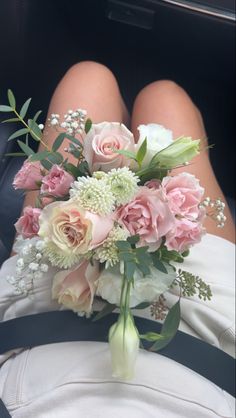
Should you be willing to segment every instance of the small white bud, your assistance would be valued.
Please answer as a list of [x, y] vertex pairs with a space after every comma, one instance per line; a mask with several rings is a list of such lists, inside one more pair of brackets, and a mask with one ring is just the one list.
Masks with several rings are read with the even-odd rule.
[[38, 126], [40, 130], [43, 130], [44, 128], [44, 124], [39, 124]]
[[79, 125], [77, 125], [79, 124], [75, 121], [71, 123], [71, 127], [75, 129], [77, 129]]
[[29, 269], [32, 271], [37, 271], [39, 267], [39, 265], [40, 264], [36, 263], [33, 262], [29, 264]]
[[62, 122], [60, 126], [63, 128], [66, 128], [67, 127], [67, 123], [66, 122]]
[[51, 125], [54, 126], [58, 125], [58, 120], [55, 118], [54, 117], [51, 121]]
[[40, 267], [40, 269], [41, 271], [46, 273], [48, 270], [48, 265], [46, 264], [42, 264]]

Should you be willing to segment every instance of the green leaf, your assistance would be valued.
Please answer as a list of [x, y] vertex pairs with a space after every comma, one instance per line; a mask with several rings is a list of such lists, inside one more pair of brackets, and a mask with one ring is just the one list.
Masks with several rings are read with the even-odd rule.
[[131, 245], [135, 245], [138, 241], [139, 243], [140, 238], [141, 237], [137, 234], [132, 236], [131, 236], [127, 238], [127, 240]]
[[8, 141], [9, 141], [16, 138], [26, 134], [29, 132], [28, 128], [25, 128], [21, 129], [13, 133], [8, 139]]
[[20, 110], [20, 116], [23, 120], [28, 110], [29, 105], [31, 101], [31, 98], [29, 98], [23, 105]]
[[103, 308], [92, 320], [94, 322], [104, 317], [114, 311], [117, 307], [115, 304], [106, 303], [106, 304]]
[[47, 170], [50, 170], [52, 166], [52, 163], [45, 159], [44, 159], [40, 161], [41, 165]]
[[14, 157], [18, 157], [25, 156], [25, 153], [17, 152], [13, 153], [9, 153], [3, 154], [7, 157], [11, 157], [10, 156]]
[[22, 141], [18, 140], [17, 142], [19, 146], [22, 150], [27, 156], [30, 156], [34, 154], [34, 151], [28, 146], [24, 143]]
[[85, 133], [87, 134], [90, 130], [92, 126], [92, 120], [88, 118], [85, 123]]
[[141, 164], [146, 154], [147, 150], [147, 138], [145, 138], [145, 139], [142, 143], [142, 144], [139, 149], [136, 155], [136, 159], [139, 165], [141, 166]]
[[57, 138], [55, 140], [52, 147], [52, 151], [57, 151], [62, 144], [65, 138], [65, 135], [63, 134], [59, 134]]
[[16, 101], [13, 93], [12, 90], [8, 89], [8, 93], [7, 91], [9, 103], [12, 108], [15, 109], [16, 105]]
[[149, 266], [147, 264], [143, 264], [137, 263], [139, 264], [136, 264], [138, 269], [142, 272], [143, 276], [146, 276], [150, 274], [151, 272]]
[[81, 176], [81, 174], [79, 168], [74, 165], [71, 163], [64, 163], [63, 165], [66, 171], [72, 175], [76, 180], [77, 178], [77, 177]]
[[50, 155], [50, 152], [46, 150], [43, 151], [35, 153], [34, 154], [31, 158], [31, 160], [30, 158], [31, 162], [36, 161], [40, 161], [46, 158]]
[[36, 122], [36, 121], [41, 113], [42, 113], [42, 110], [39, 110], [35, 115], [32, 120], [35, 122]]
[[56, 164], [60, 165], [63, 161], [63, 156], [58, 152], [54, 152], [56, 153], [50, 153], [47, 158], [48, 160], [54, 164]]
[[145, 339], [147, 341], [153, 342], [155, 341], [162, 340], [164, 340], [162, 339], [166, 337], [163, 337], [163, 335], [153, 332], [148, 332], [145, 334], [140, 335], [138, 336], [142, 339]]
[[13, 112], [13, 109], [9, 106], [4, 105], [0, 105], [0, 112]]
[[145, 309], [150, 306], [151, 303], [147, 302], [142, 302], [133, 308], [131, 309]]
[[116, 245], [119, 250], [122, 251], [130, 251], [131, 247], [132, 246], [128, 243], [130, 242], [124, 241], [116, 241]]
[[124, 261], [128, 261], [126, 262], [130, 261], [135, 262], [135, 254], [129, 251], [128, 252], [124, 251], [120, 251], [122, 252], [119, 252], [119, 256], [120, 260]]
[[1, 121], [1, 123], [6, 123], [17, 122], [20, 120], [17, 118], [12, 118], [8, 119]]
[[30, 130], [30, 134], [35, 140], [40, 141], [40, 139], [42, 136], [42, 132], [38, 125], [33, 119], [29, 119], [28, 122], [29, 127], [31, 131]]
[[168, 274], [168, 271], [165, 266], [164, 263], [160, 260], [159, 255], [157, 252], [153, 252], [155, 253], [151, 253], [151, 256], [154, 267], [160, 271], [166, 274]]
[[113, 149], [113, 152], [118, 154], [126, 156], [128, 158], [136, 160], [136, 156], [133, 152], [126, 150], [121, 150]]
[[124, 274], [128, 281], [131, 281], [133, 278], [136, 267], [136, 264], [135, 263], [131, 261], [128, 261], [124, 263]]
[[155, 342], [153, 346], [149, 349], [152, 351], [157, 351], [165, 347], [174, 337], [178, 329], [180, 320], [180, 302], [178, 299], [178, 301], [169, 311], [162, 327], [161, 334], [163, 338]]

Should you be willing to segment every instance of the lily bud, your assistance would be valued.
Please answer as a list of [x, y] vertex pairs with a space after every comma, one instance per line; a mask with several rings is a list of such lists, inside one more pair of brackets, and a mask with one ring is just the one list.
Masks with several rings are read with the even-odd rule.
[[172, 142], [168, 147], [163, 149], [154, 156], [152, 162], [170, 169], [188, 162], [199, 153], [199, 146], [200, 140], [194, 140], [190, 137], [182, 137]]
[[128, 380], [133, 378], [136, 360], [139, 348], [139, 336], [132, 317], [130, 313], [129, 312], [126, 318], [122, 313], [117, 322], [111, 326], [109, 333], [109, 342], [111, 354], [113, 377], [117, 377], [123, 379]]

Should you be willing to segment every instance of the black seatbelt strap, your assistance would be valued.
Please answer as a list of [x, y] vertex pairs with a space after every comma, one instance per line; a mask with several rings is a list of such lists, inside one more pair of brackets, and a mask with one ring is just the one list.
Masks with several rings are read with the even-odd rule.
[[[71, 311], [54, 311], [21, 317], [0, 323], [0, 355], [12, 349], [31, 347], [54, 343], [74, 341], [96, 341], [103, 342], [108, 340], [108, 333], [110, 326], [118, 319], [118, 314], [113, 313], [95, 322], [84, 317], [80, 317]], [[172, 342], [159, 353], [191, 369], [214, 383], [235, 397], [235, 383], [234, 379], [235, 363], [233, 358], [219, 349], [185, 333], [178, 331]], [[144, 318], [136, 317], [135, 322], [140, 334], [150, 331], [160, 332], [161, 324]], [[0, 402], [0, 417], [10, 417], [10, 415], [3, 415], [2, 404]], [[144, 347], [148, 349], [148, 343], [144, 342]]]

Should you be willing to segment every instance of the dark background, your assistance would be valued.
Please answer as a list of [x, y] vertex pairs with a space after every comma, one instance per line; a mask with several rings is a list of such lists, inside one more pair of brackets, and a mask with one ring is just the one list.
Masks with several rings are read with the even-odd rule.
[[[7, 88], [12, 88], [20, 105], [29, 97], [33, 97], [32, 114], [42, 108], [43, 114], [40, 122], [44, 122], [51, 95], [58, 82], [70, 66], [82, 60], [94, 60], [105, 64], [113, 71], [117, 78], [123, 95], [130, 110], [137, 92], [147, 84], [158, 79], [172, 79], [185, 88], [201, 111], [205, 122], [209, 143], [215, 145], [211, 152], [211, 160], [218, 179], [227, 197], [234, 197], [234, 128], [235, 103], [234, 99], [235, 83], [235, 22], [208, 16], [154, 0], [121, 1], [111, 0], [64, 0], [0, 0], [0, 102], [6, 104]], [[3, 158], [3, 154], [11, 147], [16, 147], [13, 143], [5, 142], [14, 127], [0, 125], [0, 236], [6, 247], [10, 247], [14, 234], [13, 223], [19, 215], [22, 199], [22, 195], [11, 190], [11, 180], [23, 161]], [[214, 2], [222, 9], [233, 9], [234, 2], [230, 0], [218, 0]], [[213, 0], [204, 3], [214, 4]]]

